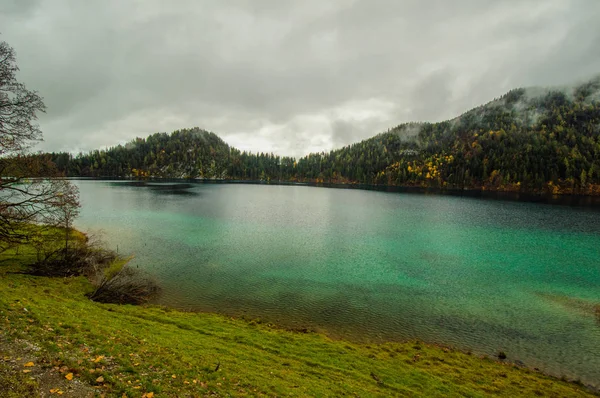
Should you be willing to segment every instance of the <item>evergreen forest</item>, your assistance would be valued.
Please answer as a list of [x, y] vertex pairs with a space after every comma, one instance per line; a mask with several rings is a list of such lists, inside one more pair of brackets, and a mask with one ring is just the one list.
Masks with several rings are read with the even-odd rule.
[[215, 134], [198, 128], [184, 129], [169, 133], [158, 133], [107, 149], [73, 155], [69, 153], [35, 154], [50, 158], [65, 175], [72, 177], [135, 177], [178, 178], [346, 184], [364, 184], [452, 189], [473, 189], [561, 194], [600, 194], [600, 77], [574, 87], [550, 89], [534, 88], [513, 90], [489, 103], [473, 109], [453, 119], [437, 123], [404, 123], [363, 141], [328, 152], [312, 153], [299, 159], [267, 153], [249, 153], [230, 146]]

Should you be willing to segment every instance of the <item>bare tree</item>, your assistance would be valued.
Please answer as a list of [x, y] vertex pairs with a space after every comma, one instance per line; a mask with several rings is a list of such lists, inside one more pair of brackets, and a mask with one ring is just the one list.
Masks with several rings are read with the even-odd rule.
[[79, 200], [79, 192], [77, 187], [65, 180], [60, 180], [59, 182], [62, 189], [57, 194], [53, 199], [51, 205], [53, 209], [54, 223], [57, 227], [64, 229], [64, 246], [63, 259], [67, 260], [69, 254], [68, 249], [73, 223], [79, 214], [80, 205]]
[[16, 64], [15, 51], [5, 42], [0, 42], [0, 156], [13, 155], [28, 149], [34, 144], [41, 140], [41, 131], [35, 122], [38, 112], [45, 112], [45, 106], [42, 99], [36, 92], [27, 90], [24, 84], [17, 81], [16, 73], [19, 69]]
[[43, 100], [36, 92], [28, 90], [23, 83], [18, 82], [16, 78], [17, 67], [14, 50], [5, 42], [0, 42], [0, 251], [26, 240], [33, 224], [45, 224], [56, 225], [58, 219], [64, 221], [65, 209], [69, 209], [67, 229], [71, 229], [72, 219], [78, 214], [73, 210], [78, 208], [77, 191], [68, 181], [62, 179], [56, 167], [47, 156], [31, 155], [26, 152], [43, 137], [37, 123], [37, 113], [46, 111]]

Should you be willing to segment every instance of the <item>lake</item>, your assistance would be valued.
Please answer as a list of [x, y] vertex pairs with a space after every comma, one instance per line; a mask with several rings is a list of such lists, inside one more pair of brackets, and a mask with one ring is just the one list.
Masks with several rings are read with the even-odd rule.
[[107, 245], [123, 254], [135, 254], [132, 264], [156, 276], [165, 291], [160, 303], [190, 310], [208, 311], [261, 320], [292, 328], [309, 328], [352, 340], [375, 341], [418, 339], [492, 356], [504, 350], [510, 359], [558, 376], [565, 375], [600, 388], [600, 212], [596, 209], [434, 195], [406, 194], [296, 186], [229, 184], [185, 184], [181, 185], [122, 181], [78, 181], [83, 209], [76, 224], [81, 230], [103, 231]]

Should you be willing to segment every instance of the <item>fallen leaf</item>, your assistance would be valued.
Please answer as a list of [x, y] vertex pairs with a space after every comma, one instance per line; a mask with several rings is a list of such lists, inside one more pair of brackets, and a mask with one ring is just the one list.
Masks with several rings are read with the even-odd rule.
[[154, 397], [154, 393], [153, 392], [149, 392], [144, 394], [143, 393], [142, 398], [152, 398]]
[[28, 362], [23, 365], [25, 367], [33, 367], [34, 365], [34, 363], [32, 362]]
[[65, 378], [70, 381], [73, 379], [73, 373], [69, 373], [65, 375]]
[[174, 379], [176, 379], [176, 375], [174, 373], [171, 377]]
[[101, 376], [97, 378], [96, 381], [97, 383], [101, 383], [105, 381], [104, 380], [103, 376]]
[[100, 361], [105, 357], [103, 356], [98, 356], [97, 358], [93, 360], [94, 363], [98, 363]]
[[29, 373], [32, 371], [30, 370], [24, 370], [21, 372], [25, 373]]

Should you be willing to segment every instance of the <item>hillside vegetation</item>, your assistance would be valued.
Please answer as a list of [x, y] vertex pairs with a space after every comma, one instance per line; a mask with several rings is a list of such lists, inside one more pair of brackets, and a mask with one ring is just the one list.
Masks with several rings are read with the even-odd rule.
[[34, 250], [26, 245], [0, 254], [0, 387], [0, 397], [71, 396], [143, 397], [224, 396], [349, 396], [374, 397], [403, 396], [444, 397], [523, 396], [580, 397], [593, 396], [593, 392], [580, 385], [552, 378], [531, 370], [449, 349], [415, 342], [368, 345], [333, 340], [314, 332], [283, 330], [256, 320], [251, 322], [212, 314], [186, 313], [159, 307], [104, 304], [94, 302], [84, 297], [94, 289], [85, 277], [51, 278], [15, 273], [35, 261]]
[[145, 138], [139, 138], [127, 144], [76, 156], [65, 153], [54, 153], [49, 155], [62, 171], [71, 176], [100, 177], [158, 177], [375, 184], [463, 189], [474, 189], [553, 193], [600, 194], [600, 77], [575, 87], [555, 89], [516, 89], [487, 104], [471, 110], [453, 120], [437, 123], [413, 123], [403, 124], [367, 140], [334, 151], [310, 154], [299, 159], [262, 153], [254, 154], [240, 151], [228, 145], [216, 135], [196, 128], [176, 131], [171, 134], [158, 133]]

